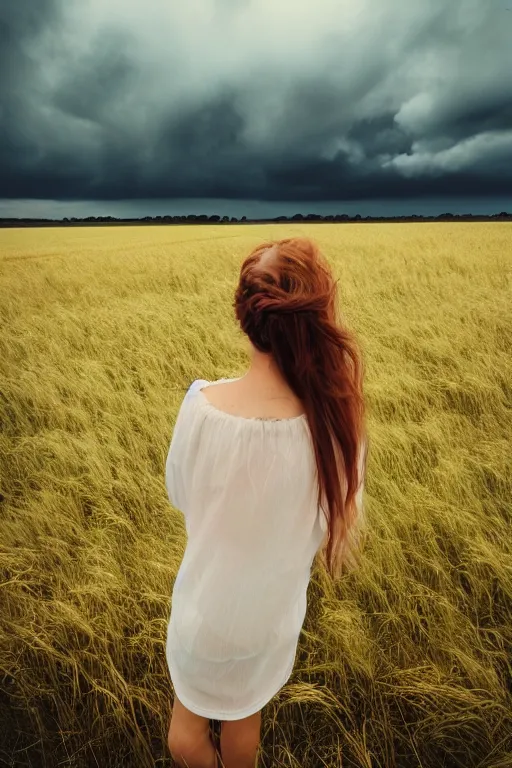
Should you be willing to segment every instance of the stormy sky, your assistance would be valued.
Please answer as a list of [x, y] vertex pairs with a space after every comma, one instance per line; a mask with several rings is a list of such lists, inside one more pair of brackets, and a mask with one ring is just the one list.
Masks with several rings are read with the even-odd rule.
[[512, 210], [512, 0], [263, 0], [0, 0], [0, 215], [32, 215], [31, 210], [81, 215], [94, 203], [107, 215], [121, 201], [144, 214], [170, 212], [171, 201], [178, 212], [210, 212], [221, 199], [242, 212], [250, 203], [268, 211], [299, 210], [342, 211], [377, 203], [392, 212], [421, 212], [428, 206], [445, 210]]

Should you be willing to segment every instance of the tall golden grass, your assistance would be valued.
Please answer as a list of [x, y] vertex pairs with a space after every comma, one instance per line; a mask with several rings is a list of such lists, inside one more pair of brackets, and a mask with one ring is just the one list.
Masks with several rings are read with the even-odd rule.
[[365, 361], [370, 449], [365, 496], [370, 532], [360, 569], [334, 585], [316, 562], [309, 591], [309, 607], [291, 680], [264, 710], [260, 766], [399, 768], [510, 768], [512, 764], [512, 549], [511, 538], [512, 330], [511, 295], [512, 227], [494, 224], [141, 227], [9, 230], [0, 232], [0, 492], [0, 675], [1, 761], [7, 766], [170, 766], [166, 740], [173, 695], [163, 649], [173, 581], [186, 545], [182, 516], [168, 503], [164, 483], [164, 464], [178, 407], [192, 379], [240, 375], [247, 363], [247, 347], [235, 324], [231, 303], [241, 259], [261, 240], [300, 234], [315, 238], [339, 277], [342, 317], [359, 336]]

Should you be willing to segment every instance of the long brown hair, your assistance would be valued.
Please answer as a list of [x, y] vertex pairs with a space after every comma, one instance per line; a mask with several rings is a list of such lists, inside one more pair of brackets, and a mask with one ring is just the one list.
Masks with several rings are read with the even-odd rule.
[[243, 262], [234, 302], [235, 313], [242, 329], [259, 352], [271, 354], [287, 383], [303, 404], [312, 438], [316, 461], [318, 485], [318, 505], [326, 516], [328, 528], [327, 546], [322, 552], [326, 567], [332, 576], [338, 576], [344, 564], [354, 564], [359, 542], [356, 534], [360, 531], [356, 494], [365, 475], [368, 449], [363, 384], [364, 368], [359, 346], [354, 333], [340, 325], [337, 318], [337, 284], [327, 263], [313, 242], [304, 238], [291, 238], [260, 244]]

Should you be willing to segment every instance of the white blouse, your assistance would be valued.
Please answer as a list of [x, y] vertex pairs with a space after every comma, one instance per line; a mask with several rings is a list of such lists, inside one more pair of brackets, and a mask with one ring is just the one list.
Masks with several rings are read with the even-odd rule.
[[[184, 514], [187, 537], [186, 550], [174, 584], [165, 655], [177, 698], [192, 712], [215, 721], [242, 719], [258, 711], [280, 690], [292, 673], [297, 645], [306, 610], [307, 591], [312, 563], [327, 530], [325, 518], [317, 503], [316, 464], [306, 415], [284, 419], [247, 418], [221, 411], [208, 401], [201, 388], [218, 383], [199, 379], [191, 385], [180, 407], [166, 461], [165, 482], [171, 504]], [[357, 499], [362, 508], [362, 482]]]

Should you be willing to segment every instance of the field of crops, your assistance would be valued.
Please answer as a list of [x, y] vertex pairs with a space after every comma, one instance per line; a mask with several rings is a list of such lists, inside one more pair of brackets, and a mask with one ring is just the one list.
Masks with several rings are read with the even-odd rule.
[[103, 768], [171, 766], [166, 740], [173, 694], [165, 660], [165, 637], [173, 582], [185, 547], [182, 515], [169, 505], [164, 484], [164, 464], [179, 403], [192, 379], [240, 375], [247, 363], [247, 346], [234, 321], [232, 301], [241, 260], [257, 242], [298, 234], [316, 239], [338, 276], [342, 318], [359, 336], [363, 351], [370, 441], [365, 501], [370, 530], [360, 569], [334, 585], [316, 563], [309, 591], [309, 607], [291, 680], [263, 711], [261, 767], [320, 768], [510, 768], [512, 764], [512, 323], [511, 300], [512, 224], [307, 225], [56, 228], [0, 231], [0, 764], [13, 767], [96, 766]]

